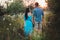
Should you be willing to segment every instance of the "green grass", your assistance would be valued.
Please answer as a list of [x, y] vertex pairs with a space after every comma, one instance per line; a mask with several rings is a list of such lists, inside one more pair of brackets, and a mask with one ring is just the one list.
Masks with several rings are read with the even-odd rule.
[[[18, 14], [20, 15], [16, 15], [10, 16], [12, 15], [6, 15], [1, 19], [0, 20], [1, 20], [0, 23], [1, 23], [0, 26], [0, 40], [4, 40], [2, 39], [7, 40], [5, 39], [12, 40], [21, 40], [21, 35], [18, 35], [20, 34], [16, 31], [20, 28], [24, 29], [23, 28], [24, 24], [24, 18], [23, 20], [24, 16], [25, 15]], [[32, 35], [32, 40], [43, 40], [45, 38], [42, 32], [38, 33], [38, 32], [34, 30], [34, 31]]]

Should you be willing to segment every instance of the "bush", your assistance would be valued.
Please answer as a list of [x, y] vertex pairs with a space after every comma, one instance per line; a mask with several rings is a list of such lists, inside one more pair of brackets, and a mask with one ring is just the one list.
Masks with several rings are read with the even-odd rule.
[[22, 13], [25, 11], [25, 8], [22, 1], [19, 1], [11, 3], [11, 5], [7, 7], [7, 13], [13, 14]]
[[[22, 27], [23, 29], [24, 20], [19, 17], [15, 18], [17, 17], [13, 15], [14, 16], [6, 15], [0, 19], [0, 40], [20, 40], [21, 39], [21, 35], [19, 35], [18, 29], [22, 29], [23, 31]], [[21, 33], [22, 33], [22, 32], [21, 31]]]

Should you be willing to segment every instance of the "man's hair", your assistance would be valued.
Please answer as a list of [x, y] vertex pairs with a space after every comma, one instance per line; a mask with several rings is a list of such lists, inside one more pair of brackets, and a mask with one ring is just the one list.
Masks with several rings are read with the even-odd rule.
[[35, 6], [39, 6], [39, 3], [37, 2], [36, 1]]

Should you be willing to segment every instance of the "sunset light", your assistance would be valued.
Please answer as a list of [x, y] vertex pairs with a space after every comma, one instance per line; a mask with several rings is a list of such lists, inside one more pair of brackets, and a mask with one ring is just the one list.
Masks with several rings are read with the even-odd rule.
[[40, 6], [40, 7], [45, 8], [47, 7], [47, 4], [45, 0], [23, 0], [25, 5], [28, 6], [33, 3], [34, 4], [36, 2], [38, 2]]
[[[46, 0], [23, 0], [25, 6], [29, 6], [31, 4], [35, 4], [33, 3], [38, 2], [40, 6], [41, 7], [45, 9], [48, 5], [47, 6]], [[14, 0], [9, 1], [10, 0], [0, 0], [0, 5], [4, 5], [6, 8], [6, 4], [5, 1], [9, 2], [10, 4], [11, 1], [12, 3], [13, 1]]]
[[36, 3], [37, 1], [42, 8], [46, 8], [47, 6], [47, 4], [45, 0], [35, 0]]

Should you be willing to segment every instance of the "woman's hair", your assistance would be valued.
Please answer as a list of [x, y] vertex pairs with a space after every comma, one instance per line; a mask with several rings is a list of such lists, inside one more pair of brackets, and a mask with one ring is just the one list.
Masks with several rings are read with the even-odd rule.
[[25, 15], [25, 19], [29, 18], [28, 17], [28, 13], [30, 12], [29, 8], [26, 8]]

